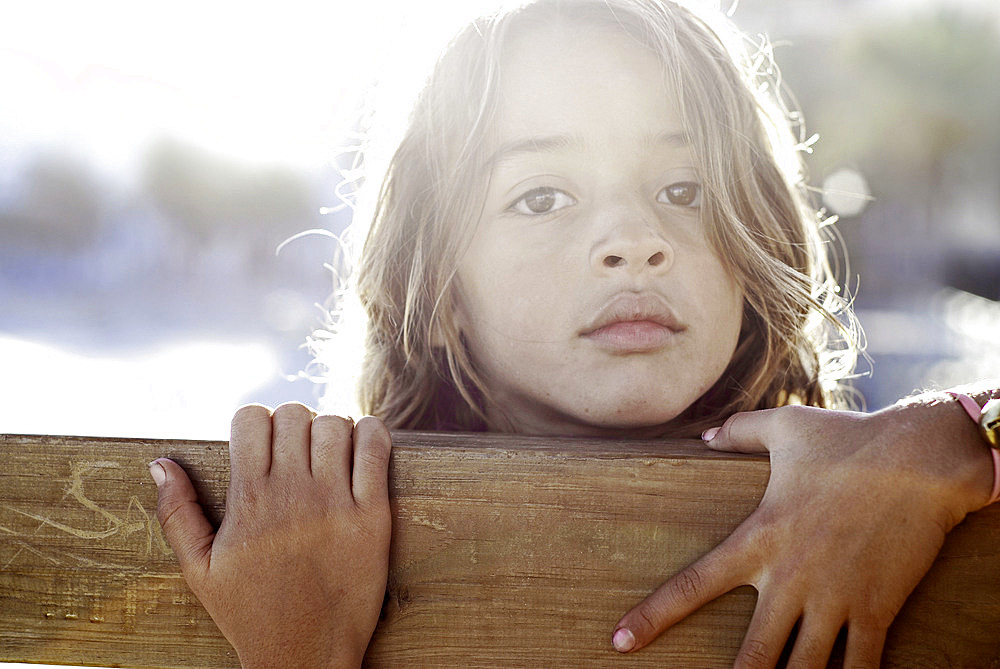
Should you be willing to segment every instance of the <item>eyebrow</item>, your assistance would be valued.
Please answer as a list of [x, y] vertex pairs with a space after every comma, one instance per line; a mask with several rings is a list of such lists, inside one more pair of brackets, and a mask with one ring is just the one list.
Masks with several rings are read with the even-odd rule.
[[[581, 146], [586, 142], [578, 135], [558, 134], [557, 135], [537, 136], [516, 139], [505, 143], [487, 159], [486, 166], [490, 168], [524, 154], [555, 153], [574, 146]], [[669, 130], [657, 134], [646, 139], [645, 143], [650, 146], [665, 145], [671, 148], [684, 148], [691, 144], [690, 136], [684, 131], [673, 131]]]
[[523, 154], [554, 153], [572, 146], [582, 145], [582, 139], [569, 135], [552, 135], [516, 139], [505, 143], [487, 159], [487, 166], [492, 167], [500, 163], [505, 162]]

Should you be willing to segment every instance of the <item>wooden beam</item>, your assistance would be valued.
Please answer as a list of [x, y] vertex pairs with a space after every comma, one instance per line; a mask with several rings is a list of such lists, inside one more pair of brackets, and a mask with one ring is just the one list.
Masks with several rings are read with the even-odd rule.
[[[717, 600], [635, 655], [617, 656], [608, 642], [615, 620], [662, 581], [725, 538], [756, 506], [770, 473], [766, 459], [705, 451], [694, 442], [657, 441], [627, 442], [397, 432], [390, 475], [394, 522], [389, 589], [381, 622], [366, 659], [369, 666], [526, 667], [530, 666], [729, 667], [755, 604], [754, 590], [744, 587]], [[154, 517], [156, 493], [145, 464], [159, 455], [173, 457], [191, 472], [204, 502], [219, 519], [229, 475], [226, 443], [0, 435], [0, 661], [140, 667], [238, 667], [237, 657], [189, 590]], [[907, 603], [890, 632], [885, 667], [1000, 667], [1000, 508], [975, 513], [953, 531], [932, 570]]]

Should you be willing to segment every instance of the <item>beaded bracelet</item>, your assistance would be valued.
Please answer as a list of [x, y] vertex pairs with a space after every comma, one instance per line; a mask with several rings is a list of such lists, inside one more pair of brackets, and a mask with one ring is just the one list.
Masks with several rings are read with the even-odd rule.
[[996, 426], [991, 422], [989, 426], [983, 423], [984, 410], [988, 410], [991, 415], [996, 409], [995, 402], [1000, 402], [1000, 400], [991, 400], [986, 406], [981, 409], [976, 401], [967, 395], [948, 391], [947, 394], [955, 398], [970, 417], [974, 421], [990, 447], [994, 466], [994, 483], [988, 505], [1000, 500], [1000, 450], [994, 442], [996, 437]]

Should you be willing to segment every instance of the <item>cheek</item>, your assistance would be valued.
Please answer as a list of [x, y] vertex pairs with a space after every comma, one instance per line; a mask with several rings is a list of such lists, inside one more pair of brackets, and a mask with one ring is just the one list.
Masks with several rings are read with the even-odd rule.
[[474, 328], [488, 324], [503, 331], [523, 331], [545, 321], [547, 316], [553, 315], [558, 306], [565, 303], [566, 272], [553, 259], [561, 256], [523, 243], [521, 248], [511, 248], [500, 246], [504, 241], [487, 239], [476, 245], [459, 270], [458, 278], [465, 325]]
[[713, 300], [715, 306], [713, 310], [723, 318], [727, 324], [734, 318], [741, 322], [743, 313], [744, 292], [743, 283], [725, 261], [724, 256], [711, 249], [705, 249], [711, 255], [705, 262], [702, 277], [711, 283], [706, 285], [715, 286]]
[[743, 291], [734, 285], [726, 296], [726, 307], [724, 313], [720, 315], [720, 333], [731, 349], [735, 349], [743, 325], [744, 297]]
[[714, 284], [716, 289], [704, 294], [703, 299], [708, 308], [706, 312], [710, 327], [714, 333], [712, 345], [720, 359], [716, 362], [725, 367], [735, 350], [743, 324], [744, 292], [737, 280], [719, 263], [717, 267]]

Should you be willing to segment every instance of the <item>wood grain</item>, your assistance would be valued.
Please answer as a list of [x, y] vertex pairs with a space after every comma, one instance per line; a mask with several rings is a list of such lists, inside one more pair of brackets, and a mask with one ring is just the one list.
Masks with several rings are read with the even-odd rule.
[[[640, 653], [621, 657], [610, 648], [609, 637], [617, 618], [658, 584], [726, 537], [756, 506], [770, 473], [766, 459], [705, 451], [695, 442], [628, 442], [396, 432], [390, 476], [394, 523], [389, 589], [381, 621], [366, 660], [371, 667], [581, 667], [719, 667], [730, 666], [755, 603], [755, 591], [745, 587], [717, 599]], [[155, 491], [145, 464], [160, 455], [176, 459], [192, 474], [204, 503], [221, 518], [228, 476], [228, 452], [224, 442], [164, 441], [4, 435], [0, 437], [0, 661], [139, 667], [238, 667], [236, 656], [185, 584], [155, 519]], [[973, 515], [953, 531], [932, 570], [910, 598], [891, 631], [883, 662], [890, 667], [1000, 667], [1000, 508], [990, 508]]]

